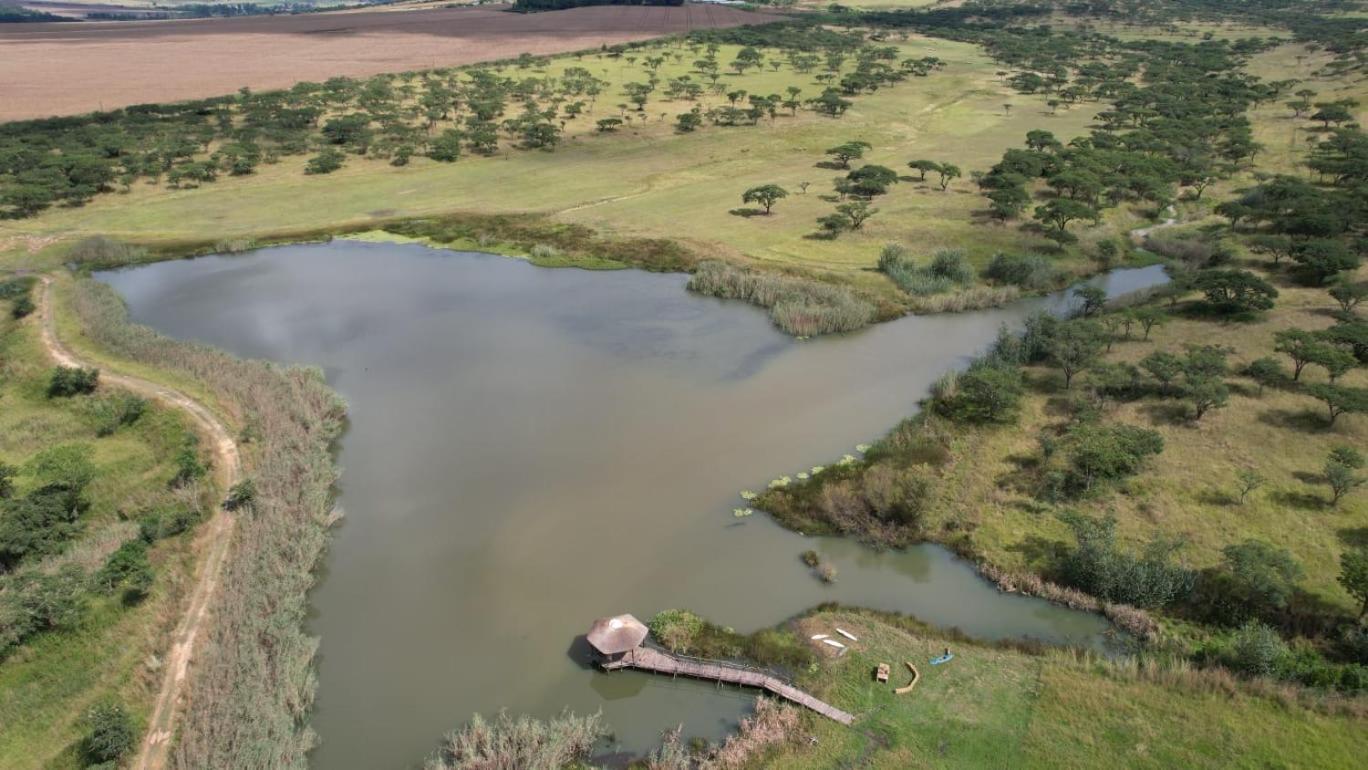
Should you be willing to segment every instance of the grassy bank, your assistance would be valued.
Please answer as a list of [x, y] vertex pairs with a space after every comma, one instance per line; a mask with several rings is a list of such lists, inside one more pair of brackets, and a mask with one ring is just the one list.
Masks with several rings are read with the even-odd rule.
[[[775, 744], [751, 757], [745, 768], [827, 768], [854, 765], [877, 768], [962, 767], [1307, 767], [1345, 766], [1368, 747], [1368, 735], [1356, 727], [1366, 708], [1360, 700], [1304, 701], [1273, 684], [1237, 681], [1221, 674], [1151, 661], [1109, 661], [1067, 651], [1033, 651], [974, 643], [907, 618], [856, 609], [820, 608], [768, 633], [817, 661], [799, 676], [799, 686], [858, 717], [852, 729], [804, 711], [799, 724]], [[835, 633], [836, 627], [851, 632], [859, 641], [840, 640], [849, 648], [841, 654], [810, 636]], [[912, 679], [905, 662], [916, 665], [922, 677], [911, 694], [897, 695], [892, 691]], [[928, 661], [948, 647], [956, 656], [948, 665], [930, 666]], [[881, 662], [893, 669], [888, 683], [878, 683], [872, 674]]]
[[[86, 733], [85, 714], [95, 704], [117, 703], [127, 711], [135, 730], [145, 718], [161, 675], [159, 655], [173, 626], [195, 562], [194, 527], [216, 495], [208, 478], [176, 485], [179, 457], [196, 438], [177, 412], [144, 401], [139, 412], [113, 410], [135, 403], [118, 390], [100, 386], [93, 394], [54, 398], [47, 396], [52, 367], [39, 342], [36, 314], [17, 321], [11, 312], [17, 298], [0, 300], [0, 462], [17, 470], [12, 491], [0, 493], [0, 508], [7, 554], [17, 533], [20, 499], [31, 496], [43, 482], [29, 465], [54, 447], [86, 447], [92, 475], [71, 536], [0, 570], [0, 722], [0, 765], [9, 768], [72, 768], [86, 765], [80, 742]], [[50, 576], [42, 610], [26, 599], [34, 575]], [[128, 557], [116, 569], [137, 583], [120, 583], [109, 566], [118, 552]], [[152, 530], [142, 524], [152, 518], [177, 524]], [[30, 634], [27, 619], [37, 614], [43, 626]]]
[[330, 447], [342, 427], [344, 408], [316, 371], [241, 360], [204, 346], [173, 341], [128, 321], [123, 304], [109, 288], [86, 278], [72, 283], [64, 307], [84, 333], [87, 344], [100, 348], [111, 361], [130, 362], [202, 383], [241, 434], [247, 472], [256, 487], [256, 501], [241, 517], [223, 580], [209, 636], [192, 672], [193, 684], [173, 758], [178, 767], [301, 767], [314, 738], [306, 723], [314, 686], [312, 663], [316, 645], [302, 630], [313, 572], [326, 544], [334, 475]]

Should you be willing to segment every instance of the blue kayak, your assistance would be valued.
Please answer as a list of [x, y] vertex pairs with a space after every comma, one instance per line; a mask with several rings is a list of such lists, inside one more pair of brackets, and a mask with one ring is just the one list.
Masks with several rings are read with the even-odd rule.
[[930, 659], [930, 665], [940, 665], [948, 662], [954, 658], [954, 654], [945, 654]]

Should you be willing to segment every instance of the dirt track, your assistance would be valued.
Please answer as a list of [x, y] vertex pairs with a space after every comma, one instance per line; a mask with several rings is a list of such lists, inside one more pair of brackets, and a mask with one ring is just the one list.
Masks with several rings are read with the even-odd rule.
[[[163, 679], [153, 705], [146, 733], [133, 766], [141, 770], [159, 770], [165, 766], [196, 643], [208, 619], [229, 549], [235, 525], [233, 516], [219, 507], [198, 533], [196, 546], [200, 562], [184, 613], [174, 629], [171, 646], [165, 655]], [[180, 392], [146, 380], [101, 370], [100, 383], [131, 391], [186, 413], [211, 448], [218, 481], [226, 491], [241, 477], [240, 454], [231, 433], [206, 407]], [[94, 366], [79, 358], [61, 343], [57, 336], [51, 296], [51, 279], [44, 276], [39, 301], [42, 345], [57, 364], [64, 366]]]
[[497, 6], [401, 11], [374, 11], [146, 22], [0, 24], [0, 121], [71, 114], [143, 103], [173, 101], [232, 93], [245, 85], [256, 89], [285, 87], [301, 81], [456, 65], [516, 56], [521, 53], [551, 54], [699, 29], [761, 23], [778, 18], [721, 6], [687, 5], [679, 7], [601, 6], [538, 14], [512, 14]]

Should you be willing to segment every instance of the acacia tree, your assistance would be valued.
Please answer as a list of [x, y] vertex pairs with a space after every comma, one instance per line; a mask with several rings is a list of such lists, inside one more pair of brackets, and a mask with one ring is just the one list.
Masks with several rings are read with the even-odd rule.
[[743, 203], [757, 203], [763, 206], [765, 215], [769, 215], [774, 204], [779, 200], [788, 196], [788, 192], [783, 188], [774, 184], [767, 184], [748, 189], [743, 194], [742, 199]]
[[1055, 199], [1035, 208], [1034, 212], [1036, 220], [1052, 225], [1057, 233], [1065, 233], [1068, 223], [1080, 219], [1095, 219], [1099, 216], [1097, 210], [1083, 202], [1067, 199]]
[[849, 168], [849, 161], [862, 158], [866, 150], [872, 149], [872, 145], [864, 141], [849, 141], [826, 150], [825, 154], [833, 156], [840, 168]]
[[931, 171], [938, 171], [941, 165], [933, 160], [919, 159], [908, 162], [908, 167], [920, 172], [919, 181], [925, 181], [927, 173]]
[[1229, 388], [1219, 379], [1212, 377], [1188, 377], [1184, 388], [1187, 399], [1192, 403], [1194, 420], [1200, 420], [1206, 413], [1212, 409], [1224, 407], [1227, 403], [1229, 398]]
[[940, 189], [944, 192], [948, 187], [951, 180], [957, 178], [961, 175], [961, 171], [959, 167], [948, 163], [940, 165], [937, 170], [940, 176], [939, 183]]
[[1341, 557], [1341, 570], [1338, 581], [1350, 595], [1360, 602], [1360, 611], [1358, 616], [1361, 620], [1368, 611], [1368, 546], [1360, 546], [1355, 549], [1344, 553]]
[[1050, 357], [1061, 369], [1065, 379], [1065, 388], [1070, 390], [1072, 380], [1077, 373], [1092, 365], [1104, 349], [1104, 334], [1096, 322], [1084, 320], [1073, 320], [1060, 324], [1050, 344]]
[[865, 221], [877, 213], [879, 209], [870, 206], [867, 201], [857, 200], [836, 206], [836, 211], [843, 215], [849, 220], [852, 229], [861, 229]]
[[1331, 384], [1317, 383], [1307, 387], [1306, 392], [1326, 405], [1328, 418], [1327, 427], [1333, 426], [1340, 415], [1346, 413], [1368, 413], [1368, 388], [1357, 388]]
[[1278, 294], [1277, 289], [1263, 279], [1248, 271], [1233, 269], [1202, 270], [1193, 280], [1192, 287], [1205, 295], [1207, 305], [1222, 314], [1246, 313], [1271, 309]]
[[1291, 358], [1293, 365], [1293, 381], [1299, 381], [1300, 375], [1307, 364], [1311, 362], [1314, 355], [1314, 347], [1320, 343], [1319, 339], [1314, 333], [1301, 329], [1282, 329], [1274, 333], [1275, 351], [1287, 354]]
[[1342, 498], [1356, 488], [1368, 483], [1368, 479], [1358, 476], [1357, 471], [1364, 466], [1364, 459], [1361, 453], [1351, 447], [1338, 447], [1332, 450], [1324, 465], [1324, 479], [1331, 489], [1332, 497], [1330, 501], [1331, 506], [1337, 506]]
[[1328, 291], [1329, 295], [1338, 303], [1342, 311], [1347, 314], [1354, 312], [1356, 308], [1368, 295], [1368, 282], [1354, 283], [1345, 282], [1331, 287]]

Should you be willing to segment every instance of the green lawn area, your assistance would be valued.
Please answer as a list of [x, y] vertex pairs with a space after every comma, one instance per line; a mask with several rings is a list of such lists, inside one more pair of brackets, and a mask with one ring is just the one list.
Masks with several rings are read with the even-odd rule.
[[[1064, 140], [1085, 133], [1097, 104], [1081, 104], [1051, 115], [1042, 96], [1017, 95], [997, 77], [998, 67], [973, 45], [914, 37], [896, 43], [900, 57], [940, 56], [947, 68], [859, 97], [844, 118], [832, 119], [805, 110], [751, 127], [705, 127], [692, 134], [676, 134], [673, 117], [695, 104], [652, 98], [641, 118], [615, 133], [599, 134], [592, 127], [598, 118], [620, 115], [618, 89], [623, 81], [644, 79], [639, 66], [596, 54], [555, 58], [543, 73], [551, 76], [575, 65], [613, 82], [592, 113], [567, 124], [567, 138], [556, 152], [505, 150], [490, 158], [467, 156], [451, 165], [416, 157], [408, 167], [395, 169], [383, 162], [350, 157], [345, 168], [328, 176], [304, 176], [301, 158], [290, 158], [244, 179], [225, 178], [199, 188], [175, 190], [138, 183], [129, 194], [101, 196], [83, 208], [51, 210], [36, 218], [0, 223], [0, 250], [12, 248], [0, 264], [34, 262], [19, 240], [33, 235], [73, 239], [99, 233], [137, 240], [247, 238], [273, 232], [348, 225], [447, 212], [538, 212], [617, 235], [666, 237], [683, 241], [704, 255], [814, 269], [882, 283], [868, 274], [883, 243], [899, 241], [923, 256], [943, 247], [961, 247], [979, 261], [1002, 249], [1044, 249], [1046, 241], [1019, 230], [975, 221], [985, 203], [969, 179], [970, 171], [990, 168], [1008, 147], [1020, 146], [1028, 129], [1047, 128]], [[811, 239], [817, 217], [831, 212], [831, 179], [843, 172], [816, 167], [827, 147], [856, 138], [874, 145], [864, 161], [890, 166], [910, 175], [874, 204], [881, 211], [862, 230], [831, 241]], [[802, 87], [804, 98], [817, 95], [823, 85], [784, 66], [722, 77], [728, 89], [782, 94], [788, 85]], [[746, 188], [773, 181], [793, 192], [767, 218], [731, 215]], [[935, 184], [915, 182], [906, 162], [919, 157], [955, 163], [965, 174], [942, 193]], [[662, 82], [687, 71], [692, 57], [685, 49], [680, 63], [670, 55], [660, 73]], [[729, 63], [737, 49], [724, 46], [718, 60]], [[725, 98], [707, 93], [703, 105], [725, 104]], [[812, 183], [806, 194], [798, 193], [801, 182]]]
[[[143, 718], [160, 677], [153, 654], [162, 647], [173, 623], [185, 577], [193, 567], [192, 543], [185, 536], [162, 541], [149, 553], [157, 578], [147, 599], [126, 608], [117, 596], [90, 595], [82, 621], [72, 630], [39, 634], [0, 663], [0, 768], [72, 768], [80, 765], [74, 746], [81, 732], [78, 720], [90, 705], [106, 697], [122, 701], [138, 720]], [[36, 316], [19, 323], [11, 320], [8, 303], [0, 302], [0, 461], [19, 466], [40, 449], [70, 443], [90, 444], [97, 475], [89, 490], [91, 505], [81, 535], [60, 555], [48, 557], [41, 566], [54, 569], [60, 564], [76, 563], [89, 575], [100, 568], [108, 554], [138, 532], [134, 518], [142, 509], [167, 498], [173, 458], [190, 436], [178, 413], [153, 406], [134, 424], [99, 439], [85, 410], [89, 397], [50, 401], [44, 394], [50, 365], [37, 342]], [[26, 476], [18, 477], [21, 493]]]
[[[859, 638], [844, 656], [828, 655], [830, 649], [814, 643], [822, 664], [803, 680], [816, 694], [859, 716], [851, 729], [809, 713], [804, 726], [816, 740], [773, 751], [754, 766], [772, 768], [871, 767], [875, 768], [1134, 767], [1158, 768], [1293, 767], [1349, 767], [1368, 747], [1368, 734], [1348, 717], [1335, 717], [1239, 691], [1221, 691], [1201, 674], [1182, 673], [1161, 684], [1130, 669], [1057, 652], [1039, 656], [945, 639], [933, 631], [859, 610], [822, 611], [794, 622], [800, 639], [841, 627]], [[916, 664], [923, 678], [911, 694], [895, 695], [892, 689], [910, 680], [904, 661]], [[948, 645], [957, 657], [947, 665], [933, 667], [926, 663]], [[875, 682], [872, 672], [879, 663], [889, 663], [894, 670], [888, 684]]]

